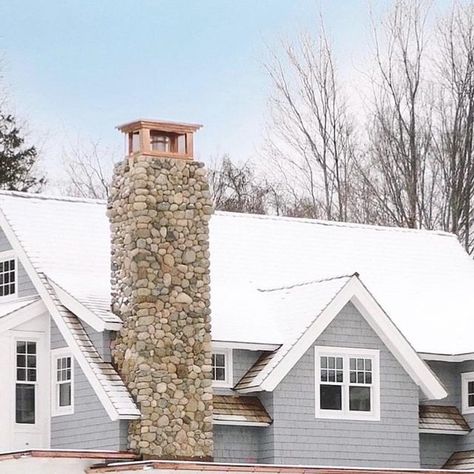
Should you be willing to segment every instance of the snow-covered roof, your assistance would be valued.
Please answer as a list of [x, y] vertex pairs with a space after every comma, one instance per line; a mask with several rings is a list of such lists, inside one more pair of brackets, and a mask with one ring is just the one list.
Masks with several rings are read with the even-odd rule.
[[[474, 331], [474, 262], [464, 251], [455, 236], [443, 232], [411, 230], [311, 220], [216, 212], [210, 224], [211, 276], [211, 302], [214, 340], [227, 341], [283, 344], [304, 324], [313, 304], [311, 296], [300, 304], [305, 308], [289, 308], [290, 314], [276, 310], [270, 290], [285, 287], [287, 292], [298, 292], [302, 283], [358, 273], [365, 284], [411, 344], [420, 352], [455, 353], [474, 351], [474, 342], [470, 336]], [[110, 236], [105, 203], [101, 201], [54, 198], [18, 193], [0, 192], [0, 207], [35, 267], [76, 299], [102, 317], [110, 318]]]

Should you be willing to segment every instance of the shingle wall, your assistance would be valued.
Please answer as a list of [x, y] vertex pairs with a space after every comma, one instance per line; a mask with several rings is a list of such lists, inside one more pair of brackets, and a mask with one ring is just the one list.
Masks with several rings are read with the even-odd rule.
[[[93, 449], [118, 450], [127, 448], [127, 421], [111, 421], [109, 417], [84, 374], [75, 361], [74, 370], [74, 414], [52, 417], [51, 424], [51, 449]], [[52, 321], [51, 328], [51, 349], [67, 347], [56, 325]]]
[[254, 463], [258, 462], [259, 450], [259, 433], [262, 428], [258, 427], [245, 427], [222, 425], [214, 425], [213, 429], [214, 435], [214, 459], [216, 462], [243, 463]]
[[273, 393], [273, 425], [271, 429], [274, 443], [274, 463], [380, 467], [398, 467], [415, 468], [419, 466], [418, 403], [418, 388], [398, 362], [368, 325], [353, 305], [348, 304], [317, 340], [315, 345], [376, 349], [380, 350], [381, 390], [381, 420], [377, 422], [364, 421], [326, 420], [315, 418], [315, 366], [313, 345], [302, 357]]
[[454, 435], [426, 434], [420, 434], [420, 455], [421, 467], [427, 469], [438, 469], [442, 467], [454, 451], [456, 451], [460, 436]]

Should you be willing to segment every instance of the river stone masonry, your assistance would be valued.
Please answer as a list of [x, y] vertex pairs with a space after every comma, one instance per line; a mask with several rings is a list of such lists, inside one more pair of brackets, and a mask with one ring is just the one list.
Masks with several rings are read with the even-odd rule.
[[139, 405], [143, 418], [129, 423], [129, 448], [137, 451], [146, 458], [210, 460], [213, 454], [212, 425], [212, 391], [209, 250], [209, 236], [208, 223], [213, 210], [206, 173], [202, 163], [196, 161], [139, 155], [127, 158], [115, 168], [108, 209], [112, 235], [112, 297], [113, 311], [121, 317], [124, 324], [112, 346], [113, 359], [128, 388]]

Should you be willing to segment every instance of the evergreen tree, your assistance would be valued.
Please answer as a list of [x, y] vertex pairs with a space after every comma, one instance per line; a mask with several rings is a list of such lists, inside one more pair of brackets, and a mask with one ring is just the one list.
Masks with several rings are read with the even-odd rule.
[[17, 126], [15, 118], [10, 114], [5, 114], [0, 112], [0, 189], [19, 191], [39, 191], [43, 184], [45, 184], [45, 177], [36, 175], [34, 171], [34, 166], [38, 158], [38, 154], [37, 149], [33, 146], [29, 147], [25, 145], [25, 140], [19, 127]]

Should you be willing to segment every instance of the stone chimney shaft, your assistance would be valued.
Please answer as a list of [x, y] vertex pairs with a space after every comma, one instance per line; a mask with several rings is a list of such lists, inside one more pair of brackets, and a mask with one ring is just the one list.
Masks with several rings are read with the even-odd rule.
[[123, 319], [123, 326], [112, 347], [114, 361], [126, 384], [140, 407], [142, 418], [129, 424], [129, 446], [148, 458], [210, 460], [213, 454], [210, 310], [209, 239], [208, 223], [212, 212], [212, 204], [205, 170], [202, 163], [193, 160], [193, 134], [200, 126], [140, 120], [118, 127], [127, 137], [127, 156], [115, 169], [108, 210], [112, 235], [113, 311]]

